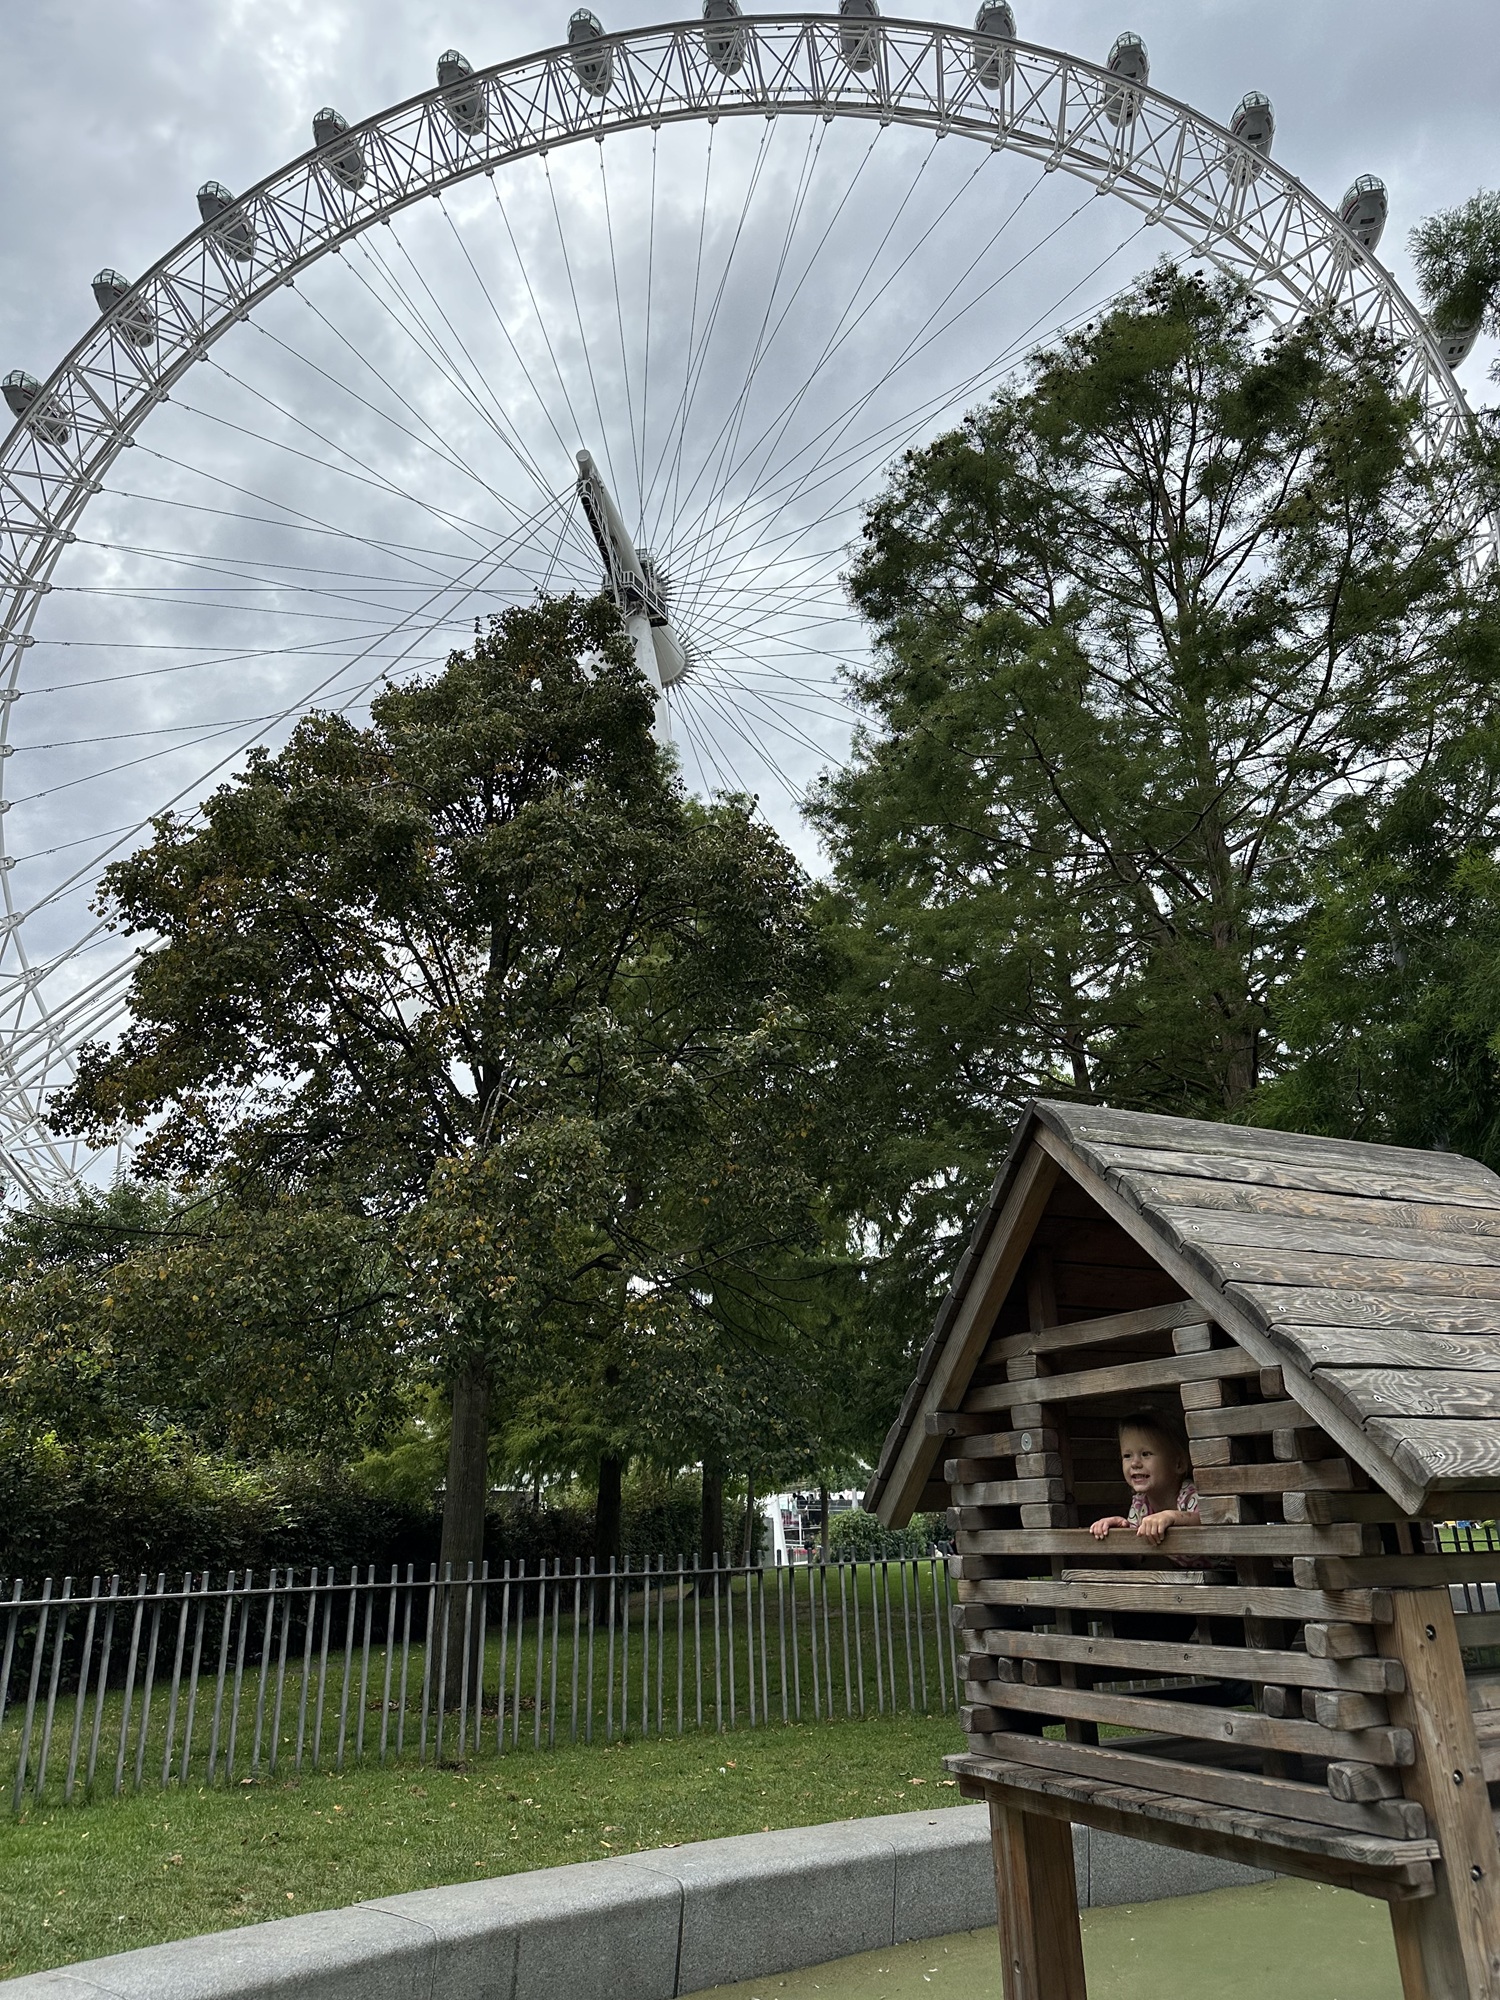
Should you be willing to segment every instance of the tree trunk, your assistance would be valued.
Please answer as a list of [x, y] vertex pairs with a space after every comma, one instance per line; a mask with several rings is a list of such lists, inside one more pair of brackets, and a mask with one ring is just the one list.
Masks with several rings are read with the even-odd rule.
[[440, 1615], [438, 1632], [445, 1632], [434, 1668], [437, 1678], [437, 1704], [440, 1711], [458, 1710], [463, 1697], [465, 1631], [469, 1637], [468, 1686], [472, 1692], [478, 1668], [479, 1590], [468, 1585], [470, 1566], [476, 1579], [481, 1572], [488, 1487], [488, 1450], [492, 1377], [484, 1362], [468, 1364], [452, 1384], [452, 1420], [440, 1552], [440, 1578], [452, 1577], [452, 1587], [444, 1587], [445, 1615]]
[[722, 1463], [705, 1459], [702, 1468], [700, 1527], [700, 1561], [711, 1567], [716, 1553], [722, 1561], [725, 1551], [724, 1520], [724, 1469]]
[[756, 1550], [756, 1503], [755, 1476], [753, 1470], [747, 1473], [746, 1505], [743, 1560], [747, 1567], [754, 1562]]
[[622, 1554], [623, 1484], [624, 1462], [618, 1455], [606, 1454], [599, 1461], [593, 1540], [593, 1552], [598, 1572], [607, 1572], [611, 1559], [618, 1560]]
[[492, 1378], [487, 1365], [480, 1362], [468, 1364], [452, 1383], [452, 1421], [439, 1562], [443, 1573], [451, 1562], [455, 1578], [462, 1578], [470, 1561], [477, 1571], [482, 1560], [488, 1481], [488, 1447]]
[[829, 1555], [829, 1523], [830, 1501], [829, 1490], [826, 1484], [819, 1484], [820, 1516], [819, 1542], [822, 1561], [826, 1563]]

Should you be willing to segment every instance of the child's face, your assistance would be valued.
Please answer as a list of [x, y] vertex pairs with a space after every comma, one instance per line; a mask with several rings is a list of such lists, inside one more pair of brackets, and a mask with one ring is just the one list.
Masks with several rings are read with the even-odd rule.
[[1180, 1455], [1166, 1439], [1146, 1430], [1126, 1429], [1120, 1435], [1122, 1467], [1126, 1482], [1133, 1492], [1163, 1491], [1174, 1482], [1180, 1469]]

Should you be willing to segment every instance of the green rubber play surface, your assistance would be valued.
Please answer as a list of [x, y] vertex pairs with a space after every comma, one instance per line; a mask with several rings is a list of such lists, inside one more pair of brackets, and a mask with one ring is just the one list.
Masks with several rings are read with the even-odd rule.
[[[1284, 1880], [1240, 1889], [1086, 1912], [1082, 1918], [1089, 2000], [1402, 2000], [1386, 1905], [1341, 1890]], [[1002, 2000], [996, 1935], [988, 1929], [870, 1953], [809, 1970], [712, 1989], [714, 2000], [918, 2000]]]

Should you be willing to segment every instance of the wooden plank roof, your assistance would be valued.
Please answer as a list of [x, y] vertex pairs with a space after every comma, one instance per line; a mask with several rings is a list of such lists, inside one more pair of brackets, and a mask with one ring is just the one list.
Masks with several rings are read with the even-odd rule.
[[1500, 1177], [1467, 1157], [1040, 1100], [1029, 1106], [975, 1226], [866, 1495], [866, 1505], [891, 1521], [908, 1517], [943, 1447], [926, 1433], [926, 1416], [956, 1409], [1058, 1175], [1075, 1179], [1239, 1344], [1283, 1370], [1288, 1392], [1404, 1507], [1416, 1514], [1442, 1490], [1500, 1489]]

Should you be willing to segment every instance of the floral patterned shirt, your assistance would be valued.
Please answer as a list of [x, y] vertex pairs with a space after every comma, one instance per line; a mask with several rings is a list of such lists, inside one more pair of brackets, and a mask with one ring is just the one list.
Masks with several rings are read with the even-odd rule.
[[[1192, 1479], [1183, 1479], [1175, 1503], [1176, 1511], [1195, 1513], [1199, 1512], [1199, 1500], [1196, 1488]], [[1137, 1493], [1132, 1496], [1127, 1518], [1129, 1525], [1134, 1528], [1154, 1511], [1146, 1494]]]

